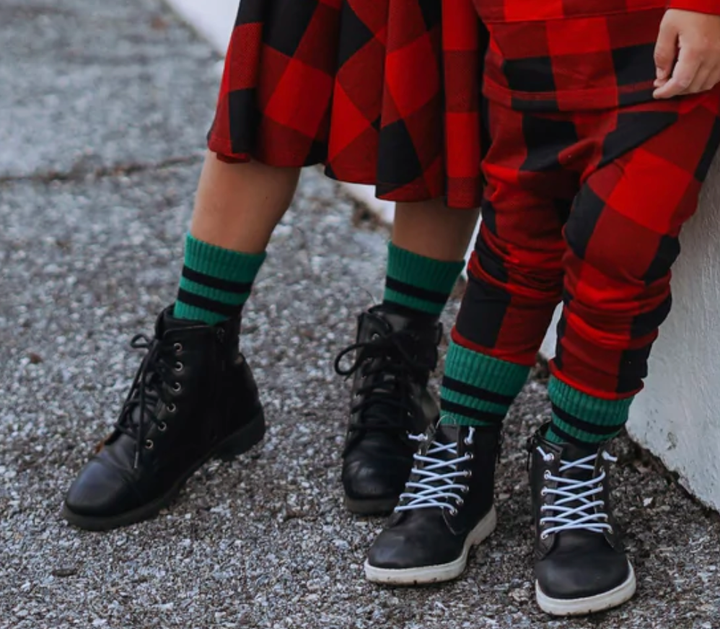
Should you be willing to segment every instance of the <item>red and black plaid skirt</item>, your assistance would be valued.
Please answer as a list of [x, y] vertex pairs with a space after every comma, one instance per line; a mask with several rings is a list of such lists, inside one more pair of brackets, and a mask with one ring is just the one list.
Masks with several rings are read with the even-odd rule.
[[477, 207], [481, 197], [481, 131], [479, 107], [482, 66], [486, 36], [470, 0], [242, 0], [228, 51], [215, 120], [209, 134], [209, 148], [227, 161], [256, 161], [280, 167], [297, 167], [323, 163], [329, 176], [343, 181], [375, 185], [378, 198], [409, 202], [445, 197], [451, 207]]

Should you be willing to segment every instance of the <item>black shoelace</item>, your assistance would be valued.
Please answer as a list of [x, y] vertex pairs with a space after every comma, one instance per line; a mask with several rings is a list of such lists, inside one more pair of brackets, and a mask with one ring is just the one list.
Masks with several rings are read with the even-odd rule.
[[[334, 365], [337, 374], [350, 378], [360, 369], [366, 383], [355, 391], [358, 400], [351, 408], [352, 413], [358, 413], [360, 425], [350, 426], [350, 430], [361, 430], [370, 427], [381, 430], [407, 432], [412, 427], [409, 421], [413, 411], [410, 399], [411, 383], [423, 380], [435, 366], [417, 359], [407, 351], [407, 344], [419, 342], [411, 332], [399, 331], [383, 336], [375, 335], [368, 341], [352, 344], [340, 352], [336, 358]], [[379, 405], [395, 408], [401, 411], [393, 416], [404, 418], [400, 421], [393, 421], [379, 414], [373, 414], [373, 423], [368, 422], [369, 410]], [[343, 369], [340, 364], [350, 352], [356, 352], [355, 360], [349, 368]]]
[[[170, 412], [175, 412], [175, 404], [164, 399], [169, 389], [177, 393], [182, 389], [178, 382], [171, 383], [170, 378], [173, 367], [165, 361], [160, 352], [161, 347], [158, 339], [151, 339], [142, 333], [132, 338], [130, 345], [133, 349], [148, 350], [136, 374], [115, 426], [117, 430], [134, 439], [136, 443], [134, 461], [134, 467], [138, 468], [141, 446], [151, 450], [155, 445], [149, 440], [140, 445], [146, 433], [146, 416], [162, 433], [167, 427], [164, 422], [159, 421], [154, 409], [159, 399], [163, 401]], [[177, 363], [181, 370], [183, 364]]]

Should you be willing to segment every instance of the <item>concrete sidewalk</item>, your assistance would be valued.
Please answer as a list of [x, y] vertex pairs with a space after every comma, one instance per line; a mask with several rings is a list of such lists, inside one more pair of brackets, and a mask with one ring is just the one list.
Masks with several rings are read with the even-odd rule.
[[[315, 170], [306, 172], [296, 203], [279, 229], [244, 322], [244, 349], [260, 383], [270, 428], [265, 444], [231, 464], [211, 464], [193, 478], [177, 502], [157, 519], [116, 533], [90, 534], [71, 529], [57, 517], [64, 490], [114, 420], [139, 358], [126, 347], [130, 335], [151, 329], [154, 316], [173, 296], [204, 140], [216, 94], [215, 55], [157, 0], [100, 3], [89, 0], [4, 0], [0, 10], [0, 435], [0, 629], [113, 628], [367, 628], [430, 629], [551, 627], [556, 628], [720, 628], [720, 524], [650, 464], [638, 459], [627, 440], [620, 443], [618, 515], [625, 525], [640, 584], [638, 598], [627, 607], [589, 620], [552, 621], [532, 603], [530, 523], [523, 443], [528, 433], [549, 413], [543, 382], [531, 382], [510, 417], [498, 484], [500, 528], [476, 554], [467, 573], [455, 584], [421, 589], [381, 589], [362, 580], [363, 555], [383, 521], [352, 518], [342, 510], [339, 465], [348, 388], [332, 373], [332, 358], [352, 339], [355, 314], [380, 295], [387, 234], [360, 220], [362, 213]], [[453, 303], [445, 319], [449, 326], [457, 305]]]

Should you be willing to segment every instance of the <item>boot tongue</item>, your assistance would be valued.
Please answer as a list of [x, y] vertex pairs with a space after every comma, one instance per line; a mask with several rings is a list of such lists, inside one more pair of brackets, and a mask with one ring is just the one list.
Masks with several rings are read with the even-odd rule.
[[[561, 468], [566, 463], [574, 462], [592, 455], [599, 456], [599, 451], [593, 448], [581, 447], [571, 444], [564, 444], [562, 449], [561, 462]], [[595, 469], [585, 469], [576, 466], [561, 472], [562, 476], [569, 479], [582, 480], [590, 480], [594, 475]], [[582, 466], [595, 466], [595, 457]]]
[[[599, 452], [597, 448], [579, 446], [575, 444], [569, 443], [558, 444], [547, 440], [545, 436], [547, 428], [544, 426], [539, 433], [539, 445], [544, 452], [553, 454], [561, 461], [560, 468], [564, 468], [566, 463], [571, 463], [587, 457], [593, 454], [597, 456]], [[577, 480], [589, 480], [594, 475], [594, 470], [587, 470], [576, 466], [559, 473], [565, 478]], [[586, 465], [594, 465], [594, 460], [590, 460]]]
[[372, 320], [379, 320], [385, 323], [385, 328], [390, 328], [389, 331], [419, 330], [426, 330], [434, 328], [438, 326], [437, 317], [427, 314], [416, 312], [404, 313], [382, 304], [369, 309], [368, 314]]
[[[413, 429], [412, 421], [406, 418], [411, 409], [383, 401], [383, 397], [394, 399], [409, 395], [409, 391], [401, 391], [411, 384], [405, 381], [409, 378], [423, 384], [437, 362], [437, 352], [435, 344], [429, 341], [426, 325], [410, 317], [387, 310], [382, 306], [376, 306], [362, 316], [358, 339], [359, 343], [377, 344], [382, 347], [383, 339], [393, 336], [392, 342], [388, 341], [387, 354], [385, 350], [375, 349], [378, 353], [369, 359], [367, 368], [376, 372], [368, 376], [368, 382], [376, 387], [376, 400], [365, 409], [363, 416], [369, 426], [407, 426], [408, 431]], [[402, 367], [398, 369], [398, 362], [405, 360], [403, 353], [425, 367], [411, 376]]]
[[438, 423], [433, 432], [430, 438], [442, 444], [457, 443], [460, 438], [461, 426]]

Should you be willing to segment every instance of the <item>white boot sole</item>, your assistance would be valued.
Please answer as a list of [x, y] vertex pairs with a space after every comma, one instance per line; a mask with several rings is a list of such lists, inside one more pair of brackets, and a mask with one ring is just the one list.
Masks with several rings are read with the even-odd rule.
[[569, 616], [584, 615], [614, 608], [628, 601], [634, 594], [636, 590], [636, 578], [632, 565], [629, 565], [629, 576], [621, 585], [607, 592], [590, 597], [574, 599], [559, 599], [550, 597], [544, 594], [536, 581], [536, 597], [539, 607], [545, 612], [554, 616]]
[[[399, 585], [415, 585], [437, 583], [452, 580], [459, 576], [465, 569], [470, 549], [483, 541], [495, 530], [497, 523], [497, 517], [494, 505], [486, 516], [476, 525], [466, 538], [460, 557], [450, 563], [429, 566], [403, 569], [391, 569], [372, 566], [367, 560], [364, 565], [366, 580], [376, 583]], [[434, 540], [428, 540], [428, 543], [432, 544]]]

